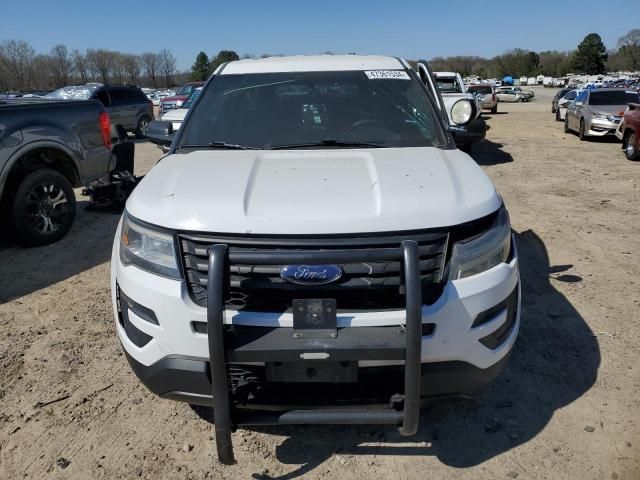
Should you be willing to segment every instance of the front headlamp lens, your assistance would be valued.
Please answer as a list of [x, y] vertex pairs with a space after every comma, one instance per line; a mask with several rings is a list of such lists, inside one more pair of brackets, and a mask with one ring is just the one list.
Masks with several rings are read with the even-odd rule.
[[122, 226], [120, 241], [120, 254], [123, 264], [128, 265], [132, 264], [152, 273], [172, 278], [179, 278], [173, 240], [173, 235], [146, 227], [139, 224], [125, 213]]
[[490, 269], [499, 264], [507, 261], [511, 248], [511, 230], [508, 213], [503, 206], [499, 211], [494, 222], [487, 231], [472, 239], [458, 242], [454, 246], [450, 263], [449, 280], [455, 280], [477, 274]]

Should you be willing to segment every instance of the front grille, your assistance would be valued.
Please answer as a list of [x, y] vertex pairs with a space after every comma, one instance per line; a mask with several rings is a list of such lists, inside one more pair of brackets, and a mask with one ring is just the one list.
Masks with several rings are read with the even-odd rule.
[[[283, 265], [253, 265], [235, 264], [230, 260], [229, 270], [228, 287], [225, 292], [226, 307], [230, 309], [263, 312], [283, 312], [289, 310], [293, 299], [302, 298], [335, 298], [339, 310], [365, 310], [399, 308], [405, 307], [401, 261], [386, 261], [342, 263], [343, 276], [334, 283], [311, 286], [292, 284], [280, 277], [280, 270]], [[423, 299], [423, 303], [432, 304], [441, 292], [441, 281], [448, 237], [447, 231], [441, 230], [415, 233], [362, 236], [304, 237], [223, 237], [198, 234], [179, 234], [179, 242], [184, 271], [189, 294], [196, 304], [206, 307], [207, 297], [208, 248], [215, 244], [227, 244], [230, 257], [235, 253], [263, 253], [333, 250], [383, 249], [400, 248], [402, 240], [415, 240], [419, 244]]]

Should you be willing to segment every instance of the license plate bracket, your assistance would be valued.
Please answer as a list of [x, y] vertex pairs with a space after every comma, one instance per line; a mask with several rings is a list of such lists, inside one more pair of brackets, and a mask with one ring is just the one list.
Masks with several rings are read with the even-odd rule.
[[293, 299], [292, 303], [293, 311], [293, 334], [294, 338], [318, 339], [323, 338], [337, 338], [337, 324], [336, 303], [336, 299]]

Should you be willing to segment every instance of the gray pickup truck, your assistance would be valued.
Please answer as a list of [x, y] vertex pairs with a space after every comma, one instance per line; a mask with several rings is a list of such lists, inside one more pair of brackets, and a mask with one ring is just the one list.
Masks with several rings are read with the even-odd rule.
[[17, 240], [24, 245], [33, 246], [49, 244], [62, 238], [70, 229], [74, 221], [76, 212], [76, 202], [73, 188], [83, 186], [108, 175], [115, 168], [117, 159], [112, 153], [112, 129], [109, 115], [99, 101], [47, 101], [12, 103], [0, 101], [0, 207], [2, 222], [1, 229], [14, 233]]

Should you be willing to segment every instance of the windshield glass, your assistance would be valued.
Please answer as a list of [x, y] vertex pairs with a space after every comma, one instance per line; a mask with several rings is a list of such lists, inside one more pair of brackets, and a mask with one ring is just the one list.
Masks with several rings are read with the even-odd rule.
[[380, 147], [443, 146], [447, 144], [446, 137], [424, 89], [417, 79], [403, 71], [393, 71], [394, 76], [373, 75], [380, 72], [350, 71], [332, 72], [294, 72], [220, 75], [214, 78], [192, 111], [179, 142], [178, 149], [189, 146], [209, 146], [213, 143], [263, 149], [293, 147], [358, 147], [371, 146]]
[[192, 85], [183, 85], [179, 90], [176, 95], [181, 96], [189, 96], [192, 92], [194, 88], [194, 86]]
[[199, 88], [192, 93], [187, 100], [183, 105], [182, 108], [190, 108], [191, 106], [199, 96], [202, 89], [200, 88]]
[[443, 93], [462, 93], [462, 90], [456, 78], [452, 77], [448, 78], [438, 77], [437, 76], [436, 81], [438, 89]]
[[93, 86], [88, 86], [84, 85], [82, 86], [69, 86], [63, 87], [48, 94], [45, 97], [58, 100], [88, 100], [97, 87]]
[[589, 102], [590, 105], [624, 105], [628, 103], [636, 103], [640, 102], [640, 94], [630, 91], [621, 90], [617, 91], [591, 91]]

